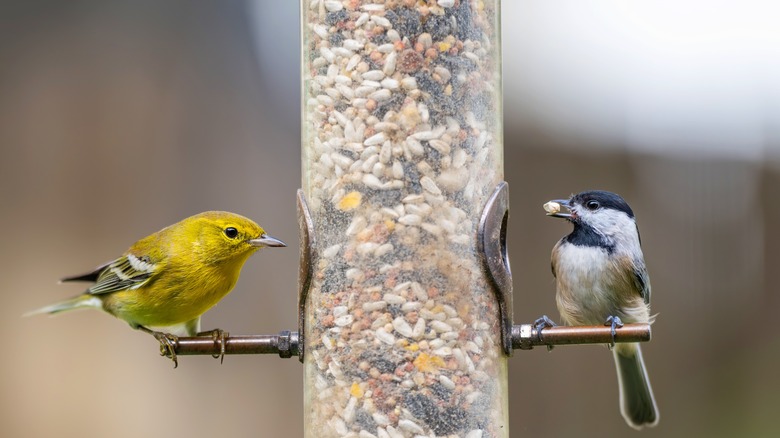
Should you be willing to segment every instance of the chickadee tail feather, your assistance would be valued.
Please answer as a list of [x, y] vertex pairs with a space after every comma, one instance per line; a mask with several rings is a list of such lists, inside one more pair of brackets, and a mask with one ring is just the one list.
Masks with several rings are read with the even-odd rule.
[[659, 413], [646, 370], [639, 344], [621, 344], [615, 347], [613, 353], [616, 365], [619, 384], [621, 413], [628, 425], [636, 429], [640, 429], [645, 426], [655, 426], [659, 420]]
[[25, 313], [24, 317], [41, 314], [55, 314], [60, 312], [84, 308], [93, 308], [102, 309], [102, 303], [100, 299], [93, 295], [83, 294], [67, 300], [50, 305]]

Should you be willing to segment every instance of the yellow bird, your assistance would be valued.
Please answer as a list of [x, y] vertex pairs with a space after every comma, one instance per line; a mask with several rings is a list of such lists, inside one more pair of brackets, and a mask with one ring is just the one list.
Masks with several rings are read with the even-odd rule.
[[225, 332], [219, 329], [204, 332], [200, 331], [201, 316], [232, 290], [238, 279], [242, 267], [248, 258], [262, 247], [285, 247], [285, 243], [266, 234], [263, 228], [248, 218], [228, 212], [208, 211], [185, 219], [146, 237], [133, 244], [122, 256], [85, 274], [64, 278], [61, 282], [80, 281], [95, 282], [84, 293], [68, 300], [38, 309], [28, 314], [54, 313], [83, 308], [98, 308], [126, 322], [132, 327], [151, 334], [160, 342], [162, 354], [169, 355], [177, 367], [175, 347], [178, 336], [212, 335], [216, 339], [220, 336], [223, 357]]

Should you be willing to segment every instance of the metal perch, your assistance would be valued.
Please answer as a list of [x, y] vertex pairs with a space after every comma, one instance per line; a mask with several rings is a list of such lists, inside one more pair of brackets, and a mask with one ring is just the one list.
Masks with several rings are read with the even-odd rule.
[[[546, 328], [538, 332], [532, 323], [512, 326], [512, 349], [531, 349], [535, 346], [547, 346], [581, 344], [612, 344], [611, 326], [560, 326]], [[631, 342], [647, 342], [651, 340], [651, 329], [649, 324], [627, 324], [615, 331], [614, 343]]]
[[[555, 326], [538, 331], [532, 323], [511, 326], [512, 348], [527, 350], [537, 346], [571, 345], [578, 344], [608, 344], [612, 342], [611, 328], [607, 326]], [[276, 335], [252, 335], [230, 336], [225, 339], [225, 354], [277, 354], [284, 359], [299, 355], [300, 347], [298, 332], [283, 331]], [[210, 337], [180, 337], [175, 345], [177, 355], [220, 355], [220, 341]], [[615, 343], [630, 342], [647, 342], [651, 340], [651, 329], [649, 324], [627, 324], [621, 328], [616, 329]]]

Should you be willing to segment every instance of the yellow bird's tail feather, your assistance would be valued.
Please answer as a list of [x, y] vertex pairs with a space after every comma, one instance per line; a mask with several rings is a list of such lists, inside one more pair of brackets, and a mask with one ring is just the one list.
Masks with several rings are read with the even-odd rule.
[[102, 301], [96, 296], [87, 294], [83, 294], [72, 298], [28, 312], [23, 315], [24, 317], [41, 314], [55, 314], [60, 312], [85, 308], [93, 308], [102, 309]]

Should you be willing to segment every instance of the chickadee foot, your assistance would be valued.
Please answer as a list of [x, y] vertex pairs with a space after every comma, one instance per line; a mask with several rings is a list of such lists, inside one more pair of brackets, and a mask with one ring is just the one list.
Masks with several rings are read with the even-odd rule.
[[178, 362], [176, 352], [176, 348], [178, 341], [178, 336], [168, 333], [154, 331], [142, 326], [137, 326], [138, 329], [150, 334], [160, 343], [160, 355], [168, 357], [174, 362], [174, 368], [177, 368]]
[[[538, 340], [541, 344], [542, 338], [541, 331], [546, 328], [555, 327], [558, 325], [550, 319], [547, 315], [543, 315], [534, 321], [533, 326], [536, 331]], [[550, 351], [553, 349], [553, 345], [547, 345], [547, 350]]]
[[229, 333], [221, 329], [217, 328], [212, 330], [197, 333], [197, 336], [211, 336], [214, 342], [219, 344], [220, 350], [220, 354], [213, 354], [212, 357], [216, 359], [219, 358], [222, 365], [224, 358], [226, 350], [226, 340], [229, 336]]
[[615, 344], [616, 332], [616, 328], [623, 328], [624, 324], [621, 319], [617, 316], [610, 315], [606, 320], [604, 324], [606, 326], [611, 326], [611, 335], [612, 341], [610, 345], [610, 349], [614, 348]]

